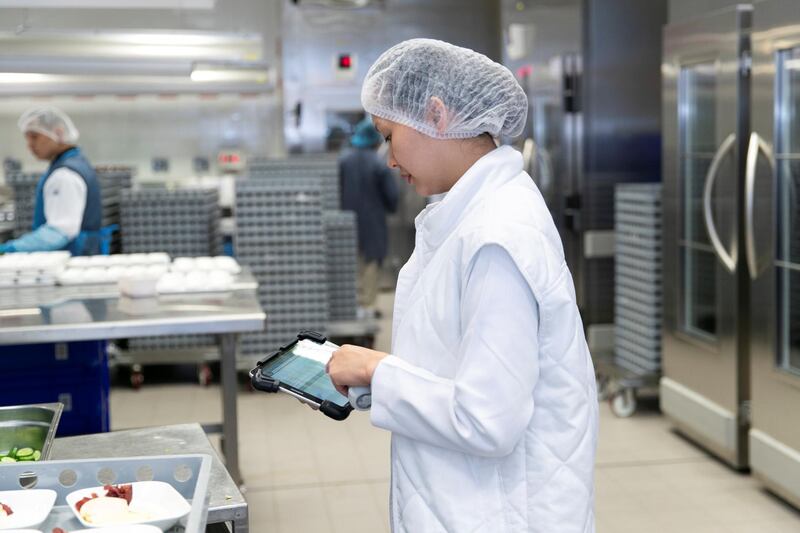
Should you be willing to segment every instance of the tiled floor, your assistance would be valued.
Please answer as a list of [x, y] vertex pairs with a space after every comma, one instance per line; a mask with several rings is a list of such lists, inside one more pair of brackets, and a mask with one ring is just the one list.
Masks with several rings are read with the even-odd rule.
[[[344, 423], [331, 421], [286, 396], [241, 392], [239, 398], [240, 452], [250, 510], [250, 528], [255, 533], [374, 533], [388, 530], [389, 435], [370, 426], [367, 414], [355, 413]], [[630, 419], [616, 419], [604, 404], [601, 410], [601, 426], [596, 469], [596, 508], [598, 533], [779, 533], [800, 532], [800, 513], [760, 488], [752, 477], [736, 473], [672, 432], [652, 402]], [[219, 388], [182, 385], [146, 385], [140, 392], [115, 388], [112, 393], [112, 426], [116, 429], [196, 421], [213, 422], [220, 418]], [[378, 349], [388, 349], [389, 317], [387, 312], [383, 333], [377, 340]], [[381, 306], [390, 310], [391, 295], [382, 295]]]

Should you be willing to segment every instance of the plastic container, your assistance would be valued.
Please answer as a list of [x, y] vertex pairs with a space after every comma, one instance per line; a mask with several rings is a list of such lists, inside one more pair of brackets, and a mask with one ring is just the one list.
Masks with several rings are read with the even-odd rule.
[[80, 530], [84, 528], [66, 503], [67, 495], [77, 490], [98, 486], [98, 482], [120, 484], [139, 481], [152, 480], [168, 483], [189, 503], [191, 511], [170, 531], [193, 533], [204, 533], [206, 525], [208, 510], [208, 489], [212, 459], [209, 455], [184, 455], [94, 459], [53, 461], [3, 465], [0, 469], [0, 490], [18, 490], [22, 482], [27, 485], [34, 484], [36, 489], [49, 489], [57, 492], [55, 506], [39, 529], [47, 533], [57, 526], [66, 531]]

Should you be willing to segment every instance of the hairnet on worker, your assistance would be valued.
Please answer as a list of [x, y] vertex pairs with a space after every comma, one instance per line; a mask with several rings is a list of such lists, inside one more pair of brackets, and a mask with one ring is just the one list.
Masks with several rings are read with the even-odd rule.
[[79, 132], [68, 115], [56, 107], [50, 106], [44, 106], [30, 109], [21, 115], [18, 121], [18, 127], [23, 133], [32, 132], [36, 132], [44, 135], [58, 142], [66, 144], [73, 144], [77, 143], [79, 136]]
[[[375, 116], [408, 126], [430, 137], [442, 139], [469, 138], [488, 133], [494, 137], [518, 135], [522, 133], [527, 113], [527, 97], [513, 75], [507, 68], [472, 50], [433, 39], [413, 39], [399, 43], [382, 54], [368, 71], [362, 88], [361, 101], [366, 111]], [[441, 100], [447, 113], [443, 129], [435, 126], [439, 118], [431, 115], [436, 112], [435, 99]]]

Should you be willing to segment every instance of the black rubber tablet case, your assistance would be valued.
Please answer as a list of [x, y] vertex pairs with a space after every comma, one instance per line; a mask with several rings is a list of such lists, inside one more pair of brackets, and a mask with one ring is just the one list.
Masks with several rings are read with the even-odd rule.
[[[251, 382], [254, 388], [261, 391], [274, 393], [278, 391], [281, 384], [278, 380], [273, 379], [263, 375], [260, 371], [264, 364], [277, 355], [284, 353], [292, 349], [297, 342], [308, 339], [319, 344], [324, 344], [327, 340], [326, 336], [314, 331], [306, 330], [298, 333], [297, 338], [292, 342], [270, 353], [264, 358], [259, 361], [254, 369], [250, 372]], [[348, 417], [353, 408], [349, 403], [343, 407], [337, 405], [327, 400], [323, 400], [319, 407], [319, 411], [331, 418], [337, 420], [343, 420]]]

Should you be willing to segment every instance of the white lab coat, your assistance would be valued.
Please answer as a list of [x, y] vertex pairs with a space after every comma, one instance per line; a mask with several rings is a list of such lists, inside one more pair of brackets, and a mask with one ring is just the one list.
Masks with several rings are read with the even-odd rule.
[[392, 353], [379, 364], [372, 379], [372, 424], [392, 432], [391, 522], [394, 532], [422, 533], [497, 532], [586, 533], [594, 532], [593, 475], [598, 419], [594, 373], [560, 239], [540, 192], [522, 168], [522, 156], [510, 147], [501, 147], [484, 156], [461, 178], [442, 201], [427, 207], [416, 219], [416, 249], [398, 278], [394, 315]]
[[80, 232], [87, 199], [87, 186], [85, 180], [74, 170], [64, 167], [59, 167], [51, 174], [45, 183], [44, 190], [44, 211], [46, 223], [59, 231], [70, 241], [76, 238]]

